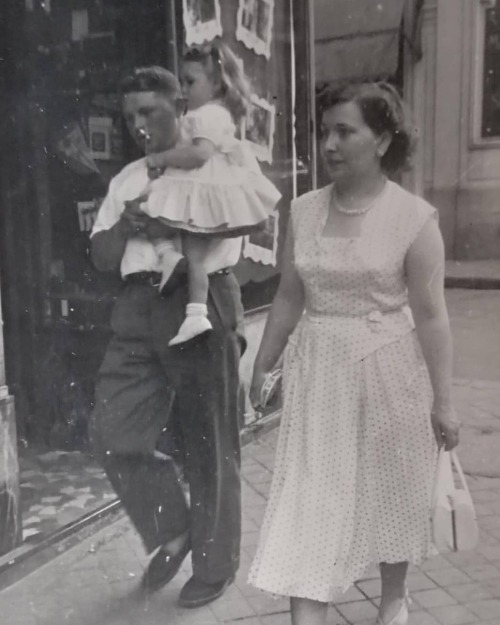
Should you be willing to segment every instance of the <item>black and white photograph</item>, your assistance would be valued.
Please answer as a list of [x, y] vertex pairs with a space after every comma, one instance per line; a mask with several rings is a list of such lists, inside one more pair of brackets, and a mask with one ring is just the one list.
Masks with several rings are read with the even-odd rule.
[[500, 625], [500, 0], [2, 0], [0, 8], [0, 625]]
[[269, 59], [271, 52], [271, 47], [273, 35], [274, 5], [274, 0], [239, 0], [237, 19], [236, 37], [240, 41], [247, 47], [252, 50], [258, 55], [262, 55]]
[[250, 104], [244, 123], [244, 139], [250, 146], [256, 157], [261, 161], [272, 163], [273, 157], [274, 138], [275, 130], [275, 106], [253, 94]]
[[221, 12], [220, 0], [183, 0], [183, 19], [186, 36], [186, 45], [201, 44], [222, 35]]

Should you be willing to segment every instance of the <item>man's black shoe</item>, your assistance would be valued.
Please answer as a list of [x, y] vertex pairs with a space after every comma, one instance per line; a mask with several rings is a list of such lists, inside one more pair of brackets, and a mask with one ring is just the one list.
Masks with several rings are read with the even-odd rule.
[[168, 552], [164, 547], [161, 547], [150, 562], [142, 578], [142, 586], [146, 591], [151, 592], [156, 591], [171, 581], [175, 576], [179, 570], [184, 560], [191, 549], [190, 541], [188, 538], [177, 554], [173, 555]]
[[179, 605], [186, 608], [196, 608], [207, 604], [213, 601], [222, 595], [230, 584], [234, 581], [234, 576], [213, 584], [206, 583], [196, 577], [192, 576], [184, 586], [181, 591], [179, 598]]

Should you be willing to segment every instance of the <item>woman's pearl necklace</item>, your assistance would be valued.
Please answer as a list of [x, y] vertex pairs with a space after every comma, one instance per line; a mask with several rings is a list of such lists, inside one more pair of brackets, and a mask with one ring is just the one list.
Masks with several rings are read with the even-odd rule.
[[385, 179], [381, 190], [367, 205], [357, 208], [348, 208], [339, 203], [335, 186], [333, 187], [332, 192], [332, 198], [335, 209], [340, 213], [347, 215], [361, 215], [367, 213], [375, 204], [380, 198], [383, 194], [386, 188], [387, 184], [387, 179]]

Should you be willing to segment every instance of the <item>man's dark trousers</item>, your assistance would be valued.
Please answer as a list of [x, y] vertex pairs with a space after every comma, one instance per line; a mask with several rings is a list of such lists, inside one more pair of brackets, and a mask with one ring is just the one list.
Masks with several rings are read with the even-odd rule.
[[[157, 289], [149, 284], [127, 284], [115, 307], [111, 322], [113, 333], [97, 382], [95, 407], [90, 424], [91, 440], [111, 482], [149, 552], [187, 530], [191, 534], [193, 573], [205, 583], [215, 583], [233, 575], [238, 568], [241, 520], [239, 423], [241, 418], [238, 371], [242, 340], [243, 315], [239, 286], [233, 273], [210, 276], [209, 317], [214, 329], [208, 335], [180, 346], [168, 347], [168, 342], [177, 332], [184, 317], [188, 288], [183, 284], [170, 296], [161, 298]], [[185, 476], [190, 488], [190, 509], [186, 504], [176, 468], [172, 461], [159, 459], [153, 455], [168, 422], [177, 435], [175, 439], [183, 454]]]

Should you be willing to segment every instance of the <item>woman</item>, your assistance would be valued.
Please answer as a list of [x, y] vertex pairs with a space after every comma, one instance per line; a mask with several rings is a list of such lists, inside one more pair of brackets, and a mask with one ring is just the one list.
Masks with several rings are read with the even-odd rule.
[[387, 179], [407, 164], [413, 145], [398, 94], [390, 85], [381, 83], [355, 85], [329, 90], [321, 98], [322, 155], [333, 184], [298, 198], [292, 205], [280, 286], [274, 300], [254, 368], [251, 397], [256, 406], [262, 386], [284, 349], [283, 412], [273, 483], [258, 550], [250, 574], [250, 583], [269, 592], [290, 597], [293, 625], [324, 625], [328, 604], [346, 591], [374, 562], [381, 566], [382, 592], [377, 625], [404, 625], [409, 620], [405, 579], [409, 562], [418, 563], [432, 553], [429, 514], [437, 444], [452, 449], [458, 442], [458, 429], [450, 401], [452, 348], [443, 288], [444, 251], [434, 208]]

